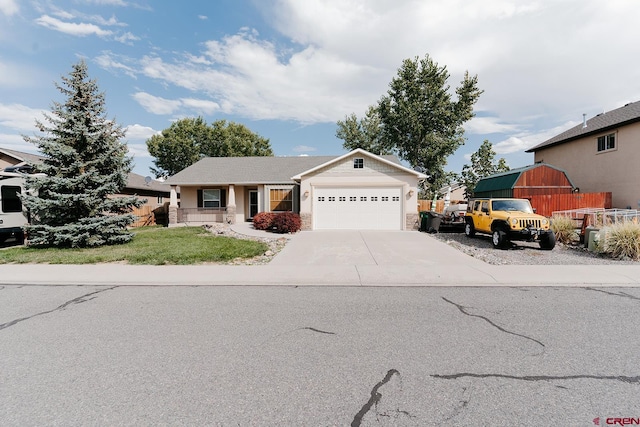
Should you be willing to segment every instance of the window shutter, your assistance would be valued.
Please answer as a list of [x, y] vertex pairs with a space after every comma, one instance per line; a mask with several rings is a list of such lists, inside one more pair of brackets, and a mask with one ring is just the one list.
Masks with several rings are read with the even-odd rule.
[[226, 191], [225, 189], [221, 189], [220, 192], [220, 207], [226, 207]]
[[197, 207], [201, 208], [202, 206], [203, 208], [203, 191], [200, 189], [198, 189], [197, 192]]

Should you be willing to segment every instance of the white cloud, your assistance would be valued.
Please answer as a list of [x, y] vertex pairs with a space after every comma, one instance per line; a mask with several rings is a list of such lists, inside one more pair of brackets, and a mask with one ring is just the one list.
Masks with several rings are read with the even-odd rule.
[[575, 126], [581, 122], [570, 121], [558, 126], [533, 133], [522, 133], [508, 138], [493, 145], [494, 151], [498, 154], [507, 154], [524, 151], [553, 137]]
[[500, 123], [500, 119], [496, 117], [475, 117], [464, 125], [465, 131], [474, 134], [479, 134], [479, 135], [495, 133], [504, 133], [517, 131], [519, 129], [519, 125], [513, 124]]
[[140, 40], [140, 38], [129, 32], [127, 32], [113, 38], [118, 42], [129, 45], [133, 45], [132, 41], [136, 41]]
[[172, 100], [155, 96], [145, 92], [138, 92], [132, 96], [145, 110], [154, 114], [163, 115], [170, 115], [175, 114], [182, 110], [186, 110], [204, 115], [212, 115], [221, 109], [219, 104], [209, 100], [190, 98], [182, 98]]
[[126, 135], [127, 140], [143, 140], [145, 141], [154, 135], [160, 134], [160, 132], [155, 130], [150, 127], [137, 124], [132, 124], [134, 125], [129, 125], [125, 127]]
[[292, 150], [297, 153], [300, 153], [313, 152], [318, 150], [314, 147], [303, 145], [294, 146]]
[[47, 113], [45, 110], [35, 109], [19, 104], [6, 104], [0, 103], [0, 126], [22, 132], [29, 132], [35, 130], [35, 122], [36, 120], [44, 121], [43, 113]]
[[65, 22], [53, 17], [47, 15], [43, 15], [35, 21], [37, 24], [50, 29], [67, 34], [82, 37], [90, 35], [96, 35], [100, 37], [105, 37], [110, 35], [113, 33], [108, 30], [104, 30], [96, 25], [88, 23], [79, 23]]
[[172, 114], [179, 109], [182, 103], [177, 100], [171, 100], [159, 97], [143, 92], [138, 92], [133, 95], [134, 99], [147, 111], [154, 114], [163, 115], [168, 115]]
[[201, 20], [208, 20], [208, 17], [204, 15], [198, 15], [198, 18]]
[[131, 66], [124, 63], [125, 62], [130, 61], [126, 58], [120, 57], [116, 55], [109, 51], [105, 51], [100, 55], [93, 60], [101, 67], [109, 71], [116, 73], [122, 72], [127, 75], [135, 79], [136, 77], [136, 70]]
[[101, 5], [123, 6], [127, 6], [128, 5], [125, 1], [121, 0], [86, 0], [90, 3]]
[[0, 13], [1, 13], [7, 16], [11, 16], [18, 13], [19, 12], [19, 8], [17, 0], [0, 0]]
[[188, 98], [184, 98], [180, 100], [183, 106], [189, 109], [202, 114], [209, 115], [213, 114], [220, 110], [220, 105], [216, 103], [211, 101], [199, 99]]

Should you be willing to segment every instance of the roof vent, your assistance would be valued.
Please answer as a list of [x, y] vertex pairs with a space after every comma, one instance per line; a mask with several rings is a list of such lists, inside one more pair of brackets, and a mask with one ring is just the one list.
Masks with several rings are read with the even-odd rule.
[[583, 129], [587, 127], [587, 124], [586, 115], [587, 114], [583, 113], [583, 123], [582, 127]]

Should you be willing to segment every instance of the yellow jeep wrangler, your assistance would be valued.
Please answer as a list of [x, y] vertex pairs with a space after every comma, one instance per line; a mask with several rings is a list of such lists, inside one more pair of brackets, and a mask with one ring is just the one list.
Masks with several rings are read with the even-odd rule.
[[528, 199], [499, 198], [478, 198], [469, 201], [465, 217], [465, 236], [474, 237], [475, 233], [491, 234], [494, 248], [503, 248], [508, 247], [511, 241], [538, 241], [541, 249], [552, 250], [556, 242], [554, 233], [550, 228], [550, 221], [546, 217], [535, 214]]

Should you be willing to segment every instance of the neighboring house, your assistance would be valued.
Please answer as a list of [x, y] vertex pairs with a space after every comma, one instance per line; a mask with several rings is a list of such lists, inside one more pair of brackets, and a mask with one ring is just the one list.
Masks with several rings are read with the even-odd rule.
[[441, 198], [447, 201], [447, 196], [448, 194], [448, 199], [451, 203], [464, 202], [466, 201], [465, 193], [466, 189], [466, 185], [459, 183], [452, 183], [443, 187], [438, 190], [438, 195], [443, 197]]
[[[149, 206], [153, 208], [160, 206], [169, 201], [170, 191], [170, 186], [156, 180], [148, 179], [140, 175], [133, 173], [129, 173], [127, 185], [118, 195], [136, 195], [147, 200], [144, 206]], [[41, 162], [44, 158], [39, 155], [21, 152], [19, 151], [0, 148], [0, 171], [8, 167], [12, 168], [18, 166], [23, 167], [34, 166]]]
[[[203, 159], [171, 177], [165, 182], [171, 186], [170, 225], [182, 223], [221, 222], [232, 223], [251, 220], [258, 212], [295, 212], [300, 214], [304, 230], [335, 229], [380, 229], [395, 230], [418, 229], [417, 194], [418, 181], [427, 177], [401, 165], [394, 156], [378, 156], [361, 149], [357, 149], [342, 156], [260, 157], [211, 157]], [[180, 208], [177, 202], [177, 186], [180, 186]]]
[[580, 189], [581, 192], [612, 192], [612, 207], [640, 209], [640, 126], [640, 102], [634, 102], [612, 111], [600, 114], [562, 133], [526, 151], [534, 153], [535, 161], [553, 164], [565, 170]]

